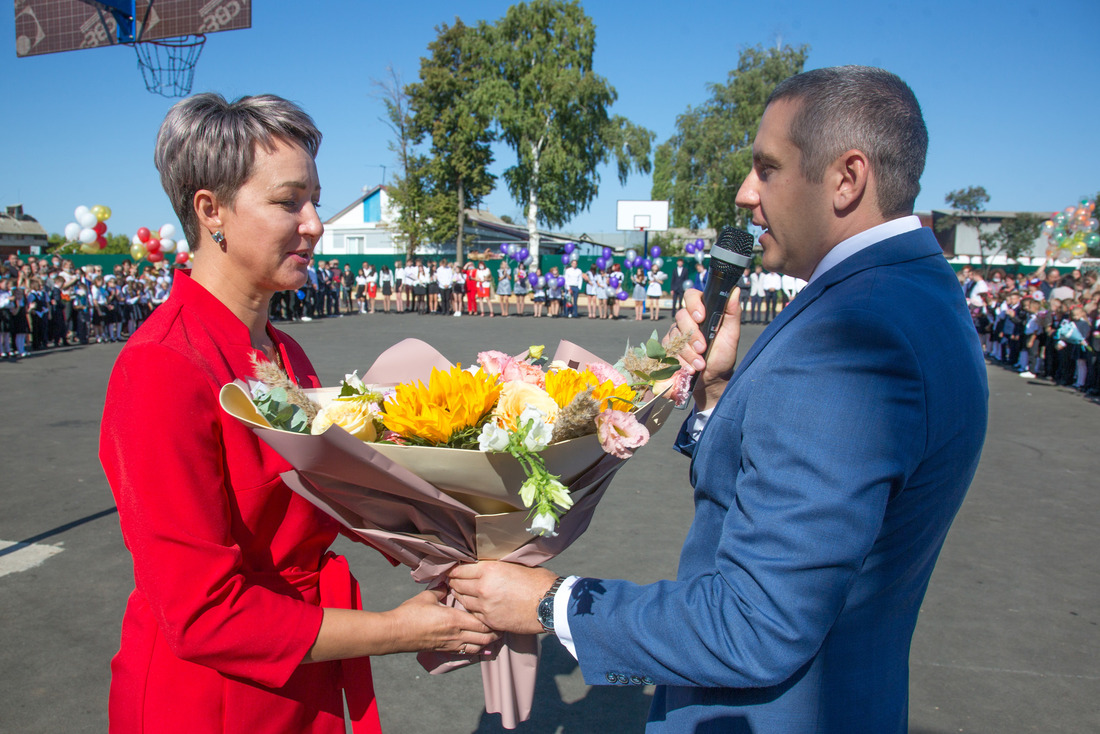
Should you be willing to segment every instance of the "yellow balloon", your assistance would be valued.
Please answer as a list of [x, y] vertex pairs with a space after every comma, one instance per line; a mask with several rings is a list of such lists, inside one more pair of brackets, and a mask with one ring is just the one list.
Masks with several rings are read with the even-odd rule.
[[140, 243], [135, 243], [131, 245], [130, 252], [131, 257], [136, 261], [139, 261], [143, 259], [148, 255], [148, 251], [144, 244]]
[[110, 207], [103, 205], [99, 205], [103, 213], [102, 219], [99, 221], [105, 221], [112, 216], [112, 211]]
[[1076, 242], [1073, 246], [1072, 251], [1075, 256], [1081, 257], [1087, 254], [1088, 249], [1086, 243], [1082, 241], [1083, 242]]
[[95, 242], [88, 244], [81, 244], [81, 251], [86, 254], [93, 254], [98, 253], [100, 249], [98, 244]]

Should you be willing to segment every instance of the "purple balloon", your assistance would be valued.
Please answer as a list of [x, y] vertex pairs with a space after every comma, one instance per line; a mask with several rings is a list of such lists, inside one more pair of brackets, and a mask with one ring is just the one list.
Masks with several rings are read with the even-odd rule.
[[651, 259], [647, 257], [640, 260], [640, 265], [645, 271], [649, 271], [652, 267], [652, 263]]
[[628, 296], [627, 292], [623, 291], [620, 291], [616, 293], [616, 298], [621, 301], [627, 300]]
[[602, 255], [606, 260], [610, 260], [613, 256], [613, 250], [609, 247], [604, 247], [602, 250]]
[[661, 248], [657, 245], [655, 245], [650, 248], [650, 256], [654, 258], [661, 256]]
[[685, 246], [685, 252], [688, 254], [694, 254], [695, 250], [695, 246], [694, 243], [687, 243]]
[[620, 277], [616, 274], [612, 274], [609, 278], [609, 285], [613, 288], [618, 288], [621, 282]]
[[571, 242], [567, 242], [563, 247], [565, 254], [572, 254], [576, 248], [575, 243]]
[[509, 243], [503, 243], [500, 247], [501, 252], [506, 255], [511, 254], [512, 250], [512, 245]]
[[558, 288], [566, 286], [565, 285], [565, 278], [562, 276], [558, 276], [556, 283]]
[[538, 287], [539, 283], [539, 277], [537, 273], [532, 272], [528, 275], [527, 279], [532, 288]]
[[607, 266], [607, 262], [605, 258], [601, 257], [598, 257], [595, 262], [599, 270], [604, 270]]
[[530, 254], [528, 248], [521, 248], [518, 252], [517, 262], [525, 262], [528, 258]]
[[564, 265], [569, 265], [572, 259], [571, 254], [564, 254], [561, 256], [561, 260]]
[[701, 251], [704, 249], [705, 243], [703, 239], [697, 239], [695, 242], [696, 250]]

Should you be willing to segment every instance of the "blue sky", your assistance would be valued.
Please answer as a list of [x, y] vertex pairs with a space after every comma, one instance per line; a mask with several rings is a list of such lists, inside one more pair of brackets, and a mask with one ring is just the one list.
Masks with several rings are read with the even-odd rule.
[[[673, 134], [677, 114], [707, 98], [707, 83], [725, 81], [742, 48], [758, 44], [809, 44], [808, 68], [854, 63], [882, 66], [905, 78], [921, 101], [932, 141], [917, 209], [941, 208], [948, 190], [983, 184], [991, 195], [988, 209], [1047, 211], [1063, 208], [1100, 190], [1095, 74], [1100, 66], [1100, 5], [1093, 0], [1052, 0], [1045, 2], [893, 1], [827, 3], [797, 0], [684, 3], [594, 0], [583, 5], [598, 27], [595, 69], [619, 91], [613, 111], [655, 131], [659, 143]], [[499, 18], [509, 6], [504, 1], [380, 3], [352, 0], [322, 2], [254, 2], [252, 29], [210, 34], [196, 71], [194, 91], [217, 91], [229, 97], [270, 91], [298, 102], [314, 117], [325, 137], [318, 160], [324, 218], [339, 211], [394, 168], [380, 101], [373, 95], [371, 80], [384, 78], [389, 64], [412, 82], [437, 24]], [[6, 102], [0, 122], [4, 150], [0, 187], [0, 205], [20, 203], [51, 232], [61, 232], [77, 205], [105, 204], [113, 209], [110, 232], [132, 235], [138, 227], [177, 221], [160, 187], [151, 158], [156, 131], [172, 101], [145, 91], [132, 48], [116, 47], [25, 58], [15, 56], [13, 13], [0, 16], [0, 89]], [[635, 176], [622, 188], [611, 169], [603, 169], [599, 198], [564, 229], [573, 233], [613, 231], [617, 199], [650, 199], [650, 176]], [[522, 211], [502, 185], [486, 200], [486, 209], [522, 219]], [[513, 163], [510, 149], [499, 147], [495, 173]]]

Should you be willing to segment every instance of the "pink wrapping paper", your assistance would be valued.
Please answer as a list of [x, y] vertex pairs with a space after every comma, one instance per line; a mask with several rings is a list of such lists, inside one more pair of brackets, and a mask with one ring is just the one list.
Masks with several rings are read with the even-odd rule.
[[[534, 536], [527, 532], [529, 512], [517, 495], [523, 472], [511, 455], [429, 447], [396, 447], [362, 442], [336, 426], [317, 437], [272, 429], [254, 410], [242, 385], [232, 384], [222, 388], [222, 408], [244, 422], [296, 468], [281, 475], [288, 486], [335, 519], [359, 539], [409, 567], [414, 580], [436, 586], [455, 563], [479, 560], [505, 560], [535, 567], [562, 552], [586, 530], [598, 502], [624, 461], [600, 451], [594, 435], [550, 445], [543, 454], [549, 470], [563, 477], [576, 504], [561, 517], [556, 537]], [[491, 649], [489, 657], [420, 653], [417, 660], [433, 675], [480, 662], [487, 712], [501, 714], [503, 727], [511, 729], [529, 717], [533, 701], [538, 655], [537, 637], [506, 635]], [[449, 369], [452, 365], [434, 349], [420, 340], [406, 339], [385, 352], [363, 376], [364, 383], [387, 385], [418, 378], [426, 383], [432, 368]], [[641, 408], [636, 415], [654, 435], [668, 418], [672, 402], [658, 397]], [[553, 358], [577, 368], [600, 359], [575, 345], [563, 340]], [[422, 474], [448, 478], [443, 487], [423, 479]]]

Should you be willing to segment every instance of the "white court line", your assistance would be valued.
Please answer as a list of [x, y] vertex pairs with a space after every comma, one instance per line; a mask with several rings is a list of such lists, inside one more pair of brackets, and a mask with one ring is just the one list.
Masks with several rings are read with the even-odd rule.
[[[59, 546], [38, 543], [30, 544], [0, 540], [0, 552], [8, 551], [0, 556], [0, 577], [10, 574], [26, 571], [39, 565], [52, 556], [61, 552], [63, 548]], [[18, 546], [17, 549], [12, 550], [12, 546]]]

